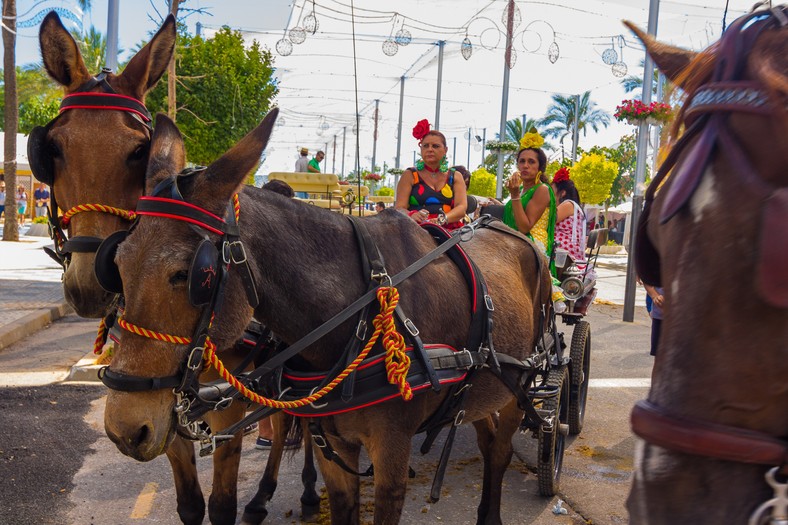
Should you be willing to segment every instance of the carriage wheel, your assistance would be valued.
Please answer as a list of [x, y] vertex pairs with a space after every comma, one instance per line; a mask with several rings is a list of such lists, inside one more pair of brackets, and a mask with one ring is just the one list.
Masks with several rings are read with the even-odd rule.
[[568, 417], [569, 431], [571, 435], [579, 434], [583, 427], [589, 382], [590, 368], [591, 335], [590, 324], [586, 321], [580, 321], [575, 325], [572, 337], [570, 350], [571, 366], [570, 374], [571, 382], [571, 394], [569, 398], [569, 413]]
[[551, 497], [558, 492], [565, 445], [566, 433], [560, 431], [560, 424], [566, 425], [568, 417], [569, 384], [566, 365], [550, 370], [545, 384], [558, 387], [558, 395], [545, 400], [542, 407], [544, 409], [554, 410], [558, 421], [555, 422], [553, 431], [549, 433], [540, 428], [538, 435], [538, 465], [537, 472], [540, 495]]

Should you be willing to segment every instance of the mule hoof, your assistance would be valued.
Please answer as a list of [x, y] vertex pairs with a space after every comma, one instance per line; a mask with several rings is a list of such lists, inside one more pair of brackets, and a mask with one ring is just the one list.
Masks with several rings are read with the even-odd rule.
[[241, 520], [242, 525], [260, 525], [264, 521], [267, 516], [268, 511], [264, 508], [257, 511], [244, 510]]
[[302, 521], [311, 522], [316, 521], [319, 516], [320, 512], [320, 507], [319, 503], [315, 505], [302, 504], [301, 509], [301, 517]]

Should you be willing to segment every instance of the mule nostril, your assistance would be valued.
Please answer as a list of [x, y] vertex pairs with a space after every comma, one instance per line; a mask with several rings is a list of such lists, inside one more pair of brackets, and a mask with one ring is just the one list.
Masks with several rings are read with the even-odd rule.
[[149, 436], [151, 432], [149, 425], [143, 425], [130, 439], [130, 445], [134, 448], [138, 448], [145, 443]]

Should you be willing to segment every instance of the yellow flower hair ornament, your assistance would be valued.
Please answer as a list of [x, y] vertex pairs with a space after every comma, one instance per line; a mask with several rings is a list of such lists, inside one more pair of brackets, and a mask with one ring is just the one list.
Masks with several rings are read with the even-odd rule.
[[545, 141], [543, 137], [537, 132], [535, 128], [531, 128], [520, 140], [520, 145], [521, 149], [532, 148], [536, 149], [541, 148]]

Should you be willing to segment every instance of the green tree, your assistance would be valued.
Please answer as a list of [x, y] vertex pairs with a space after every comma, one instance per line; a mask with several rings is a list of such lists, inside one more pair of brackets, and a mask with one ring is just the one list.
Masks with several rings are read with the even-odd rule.
[[[615, 162], [618, 166], [618, 173], [613, 181], [610, 193], [609, 204], [615, 206], [625, 201], [634, 191], [634, 177], [636, 169], [637, 151], [636, 134], [624, 135], [615, 147], [605, 147], [595, 146], [589, 149], [588, 153], [600, 154], [609, 160]], [[646, 180], [650, 179], [650, 169], [648, 165], [646, 167]]]
[[472, 172], [470, 184], [468, 189], [468, 193], [479, 196], [495, 198], [496, 189], [496, 175], [483, 167], [481, 167]]
[[[178, 82], [181, 86], [178, 93], [177, 123], [184, 136], [190, 163], [208, 164], [217, 158], [259, 123], [270, 108], [278, 90], [273, 77], [273, 59], [270, 51], [261, 48], [255, 40], [249, 48], [244, 47], [243, 39], [240, 32], [224, 27], [209, 40], [180, 33], [176, 50]], [[152, 113], [167, 111], [167, 82], [160, 82], [148, 96], [146, 102]]]
[[589, 153], [576, 163], [572, 169], [571, 176], [574, 181], [583, 201], [589, 204], [600, 204], [609, 198], [612, 184], [619, 171], [619, 166], [615, 162], [607, 160], [603, 154]]
[[[553, 102], [548, 108], [546, 116], [538, 121], [539, 127], [543, 129], [542, 134], [547, 138], [559, 138], [563, 146], [563, 139], [567, 136], [571, 136], [574, 128], [575, 112], [575, 101], [573, 96], [565, 96], [556, 94], [552, 96]], [[603, 110], [596, 107], [596, 103], [590, 100], [590, 91], [587, 91], [580, 96], [578, 116], [578, 124], [579, 130], [585, 138], [589, 126], [595, 133], [602, 127], [607, 127], [610, 123], [610, 114]]]

